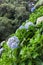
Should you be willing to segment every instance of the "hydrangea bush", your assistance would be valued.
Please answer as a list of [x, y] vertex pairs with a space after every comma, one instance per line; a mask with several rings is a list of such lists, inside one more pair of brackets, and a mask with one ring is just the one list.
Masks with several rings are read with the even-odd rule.
[[2, 44], [4, 45], [2, 45], [4, 50], [0, 56], [0, 65], [43, 65], [43, 23], [38, 24], [40, 25], [35, 25], [34, 23], [34, 27], [32, 23], [32, 26], [30, 25], [29, 24], [28, 31], [25, 27], [25, 26], [27, 23], [24, 25], [24, 28], [18, 28], [16, 32], [14, 33], [16, 34], [12, 34], [10, 38], [9, 38], [7, 42], [7, 40]]
[[[33, 23], [32, 22], [34, 22], [38, 16], [36, 16], [36, 14], [35, 14], [35, 16], [33, 15], [31, 17], [32, 17], [32, 19], [31, 18], [29, 20], [32, 21], [32, 22], [27, 22], [22, 25], [18, 28], [14, 34], [10, 35], [10, 38], [4, 42], [3, 42], [3, 44], [1, 44], [2, 48], [4, 49], [0, 55], [0, 65], [43, 65], [43, 22], [41, 22], [39, 25], [37, 25]], [[35, 13], [37, 13], [38, 11], [35, 11]], [[42, 14], [40, 15], [41, 16]], [[35, 19], [34, 18], [35, 17]], [[43, 10], [42, 10], [43, 11]], [[38, 14], [37, 14], [38, 15]], [[34, 16], [34, 17], [33, 16]]]

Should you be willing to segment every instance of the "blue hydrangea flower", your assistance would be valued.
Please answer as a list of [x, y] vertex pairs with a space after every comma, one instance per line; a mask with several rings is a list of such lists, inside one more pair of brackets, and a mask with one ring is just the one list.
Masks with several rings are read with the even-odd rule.
[[19, 41], [18, 37], [14, 36], [10, 38], [9, 38], [7, 42], [7, 45], [11, 48], [13, 49], [18, 47]]
[[22, 25], [18, 28], [21, 29], [26, 28]]
[[32, 12], [36, 9], [35, 8], [36, 7], [31, 8], [31, 12]]
[[30, 25], [35, 25], [31, 22], [27, 22], [25, 25], [25, 29], [28, 29]]

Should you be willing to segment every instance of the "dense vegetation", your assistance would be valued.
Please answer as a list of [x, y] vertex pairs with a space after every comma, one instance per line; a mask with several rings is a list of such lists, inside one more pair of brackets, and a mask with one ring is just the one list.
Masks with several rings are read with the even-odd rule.
[[37, 18], [43, 16], [43, 6], [42, 6], [37, 9], [30, 15], [29, 20], [30, 21], [34, 22], [35, 23], [37, 19]]
[[[40, 12], [43, 12], [43, 9], [42, 9], [43, 7], [38, 8], [35, 12], [30, 15], [31, 16], [29, 20], [32, 21], [32, 22], [30, 22], [28, 21], [28, 22], [27, 21], [24, 23], [16, 31], [14, 34], [10, 35], [10, 38], [4, 42], [3, 44], [0, 45], [3, 47], [3, 51], [0, 58], [0, 65], [43, 65], [43, 22], [41, 22], [40, 24], [37, 25], [35, 23], [32, 23], [32, 22], [36, 22], [36, 20], [38, 17], [43, 15], [43, 13]], [[41, 14], [38, 16], [38, 11]], [[37, 13], [37, 16], [36, 13]], [[40, 9], [41, 8], [41, 9]], [[34, 15], [33, 15], [34, 14]], [[31, 15], [32, 15], [32, 16]], [[35, 18], [35, 19], [34, 19]]]
[[[30, 0], [31, 1], [27, 0], [0, 0], [0, 25], [1, 23], [0, 28], [1, 26], [0, 30], [1, 28], [0, 33], [0, 39], [1, 37], [0, 41], [5, 40], [10, 34], [15, 32], [15, 30], [23, 23], [21, 22], [25, 22], [25, 20], [29, 18], [30, 10], [32, 6], [32, 2], [33, 3], [35, 4], [37, 0], [36, 1]], [[6, 22], [5, 23], [5, 21], [6, 21]], [[9, 26], [6, 26], [7, 25]], [[12, 31], [11, 32], [11, 30], [12, 30]], [[2, 33], [2, 31], [3, 31], [3, 32]]]
[[[19, 40], [19, 43], [17, 47], [15, 43], [15, 46], [12, 47], [12, 46], [9, 46], [12, 45], [11, 42], [13, 39], [11, 39], [9, 43], [10, 43], [10, 45], [7, 45], [8, 42], [3, 43], [3, 48], [4, 50], [3, 52], [0, 59], [0, 65], [3, 65], [4, 64], [4, 65], [34, 65], [35, 64], [35, 65], [43, 65], [43, 32], [42, 31], [43, 31], [43, 23], [39, 25], [36, 26], [33, 26], [33, 25], [32, 26], [29, 26], [28, 30], [24, 28], [23, 29], [18, 29], [15, 34], [13, 34], [14, 36], [18, 37]], [[17, 42], [17, 39], [16, 39]], [[10, 38], [9, 38], [10, 39]], [[9, 40], [8, 41], [9, 41]], [[16, 47], [15, 47], [16, 46]]]
[[[29, 17], [29, 11], [26, 9], [26, 6], [27, 4], [25, 3], [25, 4], [22, 4], [21, 1], [19, 2], [19, 0], [18, 1], [17, 0], [0, 0], [0, 23], [1, 24], [0, 27], [4, 27], [4, 29], [2, 28], [2, 31], [0, 30], [0, 37], [1, 38], [0, 41], [5, 40], [7, 36], [9, 36], [11, 33], [14, 33], [15, 31], [22, 24], [22, 22], [25, 22], [25, 21]], [[7, 32], [4, 32], [5, 30], [7, 30]], [[13, 31], [11, 31], [11, 28]], [[5, 22], [5, 20], [7, 21]], [[11, 21], [10, 23], [9, 21]], [[4, 25], [3, 23], [5, 23]], [[8, 24], [8, 26], [6, 26]], [[23, 1], [22, 1], [23, 2]], [[6, 19], [7, 19], [7, 20]], [[9, 26], [10, 26], [10, 27]], [[9, 27], [9, 28], [8, 27]], [[1, 28], [0, 29], [1, 29]], [[8, 28], [8, 29], [7, 29]], [[1, 33], [2, 32], [2, 33]], [[10, 32], [10, 33], [9, 33]]]

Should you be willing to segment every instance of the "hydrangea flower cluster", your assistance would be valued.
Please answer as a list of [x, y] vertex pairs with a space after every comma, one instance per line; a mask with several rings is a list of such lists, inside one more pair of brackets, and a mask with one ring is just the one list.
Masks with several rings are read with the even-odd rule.
[[28, 29], [30, 25], [31, 26], [32, 25], [33, 26], [35, 25], [31, 22], [25, 22], [27, 23], [23, 26], [22, 24], [19, 28], [20, 29], [24, 29], [22, 28]]
[[25, 25], [25, 29], [26, 29], [30, 28], [28, 27], [32, 25], [33, 26], [35, 25], [31, 22], [27, 22]]
[[12, 49], [17, 48], [19, 43], [19, 41], [18, 37], [14, 36], [10, 38], [9, 38], [7, 42], [7, 45]]

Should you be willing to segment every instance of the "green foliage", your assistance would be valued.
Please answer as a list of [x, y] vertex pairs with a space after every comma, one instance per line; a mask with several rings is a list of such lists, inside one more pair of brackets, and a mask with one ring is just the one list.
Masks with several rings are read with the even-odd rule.
[[14, 35], [13, 33], [12, 36], [15, 36], [13, 35], [17, 36], [20, 41], [19, 46], [19, 47], [12, 50], [12, 49], [7, 46], [7, 42], [5, 42], [3, 46], [4, 50], [0, 58], [0, 65], [4, 65], [2, 64], [7, 65], [43, 65], [43, 23], [40, 23], [40, 25], [30, 26], [28, 30], [24, 29], [17, 29], [17, 30]]
[[[13, 22], [9, 19], [5, 17], [0, 17], [0, 41], [4, 40], [6, 37], [14, 31], [13, 28], [12, 24], [10, 23]], [[11, 30], [12, 30], [12, 31], [11, 32]]]
[[[8, 45], [7, 47], [7, 40], [4, 42], [2, 46], [4, 50], [3, 51], [1, 55], [0, 56], [0, 65], [43, 65], [43, 22], [38, 25], [30, 26], [29, 26], [28, 30], [24, 28], [22, 29], [17, 28], [19, 29], [16, 28], [20, 26], [18, 25], [21, 25], [22, 21], [21, 23], [21, 20], [24, 21], [24, 18], [22, 18], [26, 15], [27, 17], [27, 13], [28, 13], [25, 8], [26, 7], [22, 8], [17, 8], [19, 7], [15, 8], [15, 5], [13, 8], [13, 5], [9, 4], [10, 5], [6, 4], [5, 5], [3, 4], [1, 5], [0, 6], [0, 36], [1, 38], [2, 36], [1, 41], [3, 37], [4, 38], [5, 36], [5, 38], [16, 30], [16, 32], [10, 36], [17, 36], [20, 41], [19, 45], [17, 46], [19, 47], [12, 50]], [[30, 14], [30, 18], [29, 21], [35, 22], [37, 18], [43, 15], [43, 11], [42, 13], [43, 9], [42, 10], [43, 5], [42, 7], [38, 8], [38, 11], [37, 9], [34, 13], [33, 12], [31, 16]], [[12, 12], [13, 10], [13, 14], [12, 16]], [[12, 17], [10, 17], [11, 14]], [[5, 7], [5, 10], [2, 9], [4, 9]], [[38, 14], [36, 13], [39, 12]], [[6, 9], [7, 7], [7, 11]], [[20, 11], [20, 15], [19, 13]], [[2, 8], [1, 7], [2, 5]], [[22, 10], [23, 9], [25, 10]], [[24, 24], [25, 26], [25, 23]]]
[[41, 16], [43, 16], [43, 6], [40, 7], [33, 12], [30, 16], [29, 21], [36, 22], [37, 18]]
[[9, 4], [3, 3], [5, 4], [1, 4], [0, 7], [0, 17], [3, 17], [4, 16], [10, 19], [14, 19], [15, 9], [14, 5], [13, 4]]

